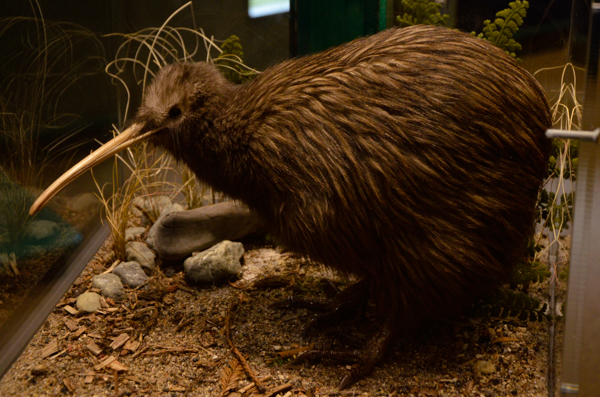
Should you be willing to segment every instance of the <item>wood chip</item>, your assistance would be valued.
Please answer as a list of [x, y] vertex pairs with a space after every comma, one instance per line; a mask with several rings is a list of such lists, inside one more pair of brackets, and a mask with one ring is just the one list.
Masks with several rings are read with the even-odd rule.
[[72, 339], [76, 339], [80, 337], [82, 334], [86, 332], [88, 328], [85, 326], [80, 326], [78, 330], [71, 335]]
[[[252, 382], [238, 390], [238, 393], [243, 394], [245, 393], [254, 387], [255, 387], [255, 383], [253, 382]], [[261, 378], [259, 378], [260, 382], [264, 383], [272, 378], [272, 376], [268, 376]]]
[[93, 382], [94, 378], [94, 376], [92, 375], [86, 375], [85, 380], [84, 378], [84, 383], [89, 384]]
[[115, 350], [123, 346], [130, 338], [130, 336], [126, 333], [121, 333], [110, 345], [110, 347], [114, 350]]
[[68, 349], [64, 349], [49, 357], [50, 360], [53, 360], [67, 353]]
[[59, 346], [58, 341], [59, 340], [55, 339], [52, 341], [42, 349], [41, 354], [42, 359], [50, 356], [54, 354], [59, 351]]
[[169, 391], [174, 392], [185, 392], [186, 388], [181, 386], [169, 386]]
[[133, 340], [128, 340], [123, 347], [124, 350], [128, 350], [132, 352], [135, 352], [139, 347], [141, 342]]
[[71, 392], [74, 392], [75, 388], [71, 381], [70, 382], [69, 378], [65, 377], [63, 380], [63, 383], [67, 389]]
[[127, 371], [128, 369], [128, 367], [119, 362], [115, 360], [108, 364], [108, 367], [116, 371]]
[[70, 314], [74, 316], [77, 316], [79, 313], [79, 311], [71, 306], [70, 305], [66, 305], [63, 307], [65, 311], [66, 311]]
[[69, 318], [66, 318], [64, 322], [67, 328], [72, 332], [77, 331], [79, 328], [78, 324], [76, 322]]
[[88, 336], [95, 339], [102, 339], [104, 338], [100, 335], [95, 333], [88, 333]]
[[116, 361], [116, 357], [114, 356], [109, 356], [106, 358], [101, 362], [95, 366], [93, 367], [95, 371], [97, 371], [107, 366], [113, 362]]
[[101, 348], [92, 340], [88, 340], [88, 341], [85, 347], [93, 354], [97, 356], [98, 355], [102, 352], [102, 348]]
[[492, 341], [492, 344], [500, 343], [505, 342], [517, 342], [518, 340], [517, 338], [511, 337], [499, 337]]

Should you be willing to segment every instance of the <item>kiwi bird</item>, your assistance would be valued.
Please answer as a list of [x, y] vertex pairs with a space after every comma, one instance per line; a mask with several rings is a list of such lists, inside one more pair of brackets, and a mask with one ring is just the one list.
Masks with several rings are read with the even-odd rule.
[[341, 294], [329, 307], [334, 316], [360, 296], [373, 297], [382, 325], [364, 350], [337, 356], [356, 359], [360, 363], [342, 381], [343, 388], [373, 370], [400, 331], [444, 314], [454, 313], [509, 277], [534, 229], [535, 204], [540, 186], [546, 175], [550, 144], [543, 134], [551, 123], [546, 95], [534, 78], [510, 56], [486, 41], [453, 30], [428, 26], [416, 26], [402, 29], [390, 29], [316, 54], [288, 60], [268, 69], [243, 86], [231, 85], [212, 65], [205, 63], [180, 63], [166, 66], [157, 74], [129, 128], [82, 161], [55, 182], [32, 207], [32, 213], [70, 181], [94, 165], [131, 144], [148, 139], [188, 165], [200, 179], [258, 213], [267, 227], [287, 248], [361, 281]]

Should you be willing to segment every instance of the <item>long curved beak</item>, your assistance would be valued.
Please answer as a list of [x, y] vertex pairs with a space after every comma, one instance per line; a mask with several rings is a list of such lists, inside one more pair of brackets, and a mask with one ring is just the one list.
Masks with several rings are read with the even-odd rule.
[[66, 186], [85, 172], [101, 162], [122, 150], [134, 144], [148, 139], [155, 131], [150, 131], [143, 134], [139, 134], [142, 125], [134, 124], [119, 134], [114, 138], [86, 157], [66, 172], [55, 181], [38, 197], [29, 210], [29, 214], [33, 215], [43, 207], [49, 200]]

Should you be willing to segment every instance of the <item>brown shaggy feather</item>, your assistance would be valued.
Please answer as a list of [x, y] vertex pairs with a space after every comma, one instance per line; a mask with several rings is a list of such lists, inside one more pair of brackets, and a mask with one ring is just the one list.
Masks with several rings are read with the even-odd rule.
[[[313, 55], [290, 60], [270, 68], [242, 87], [230, 85], [210, 64], [173, 64], [161, 70], [147, 94], [136, 120], [150, 128], [164, 127], [154, 140], [190, 166], [201, 180], [256, 210], [273, 232], [290, 249], [340, 272], [366, 279], [382, 314], [395, 322], [411, 323], [459, 309], [509, 276], [533, 230], [535, 199], [545, 175], [550, 145], [543, 132], [552, 124], [544, 92], [535, 79], [507, 54], [486, 41], [453, 30], [426, 26], [392, 29]], [[183, 110], [180, 116], [168, 116], [173, 106]]]

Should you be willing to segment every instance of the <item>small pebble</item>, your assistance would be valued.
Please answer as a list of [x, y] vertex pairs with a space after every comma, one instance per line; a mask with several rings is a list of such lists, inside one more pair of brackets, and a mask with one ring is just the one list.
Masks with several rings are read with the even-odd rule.
[[153, 271], [155, 267], [155, 254], [143, 243], [135, 241], [131, 241], [126, 244], [127, 261], [134, 261], [140, 264], [142, 268]]
[[100, 289], [105, 297], [110, 298], [116, 301], [120, 301], [126, 298], [126, 294], [122, 283], [120, 279], [117, 275], [113, 274], [101, 274], [93, 277], [92, 282], [92, 287]]
[[144, 284], [148, 281], [148, 277], [145, 273], [140, 264], [134, 261], [122, 263], [115, 267], [113, 273], [117, 275], [121, 280], [123, 284], [133, 288], [136, 288]]
[[77, 309], [84, 312], [91, 313], [95, 312], [101, 308], [101, 296], [94, 292], [85, 292], [78, 297], [76, 303]]
[[475, 365], [478, 371], [483, 374], [491, 374], [495, 372], [496, 372], [496, 370], [495, 366], [491, 362], [484, 360], [478, 360]]
[[49, 370], [47, 366], [43, 364], [38, 364], [31, 369], [31, 375], [36, 376], [38, 376], [45, 375], [48, 371]]

